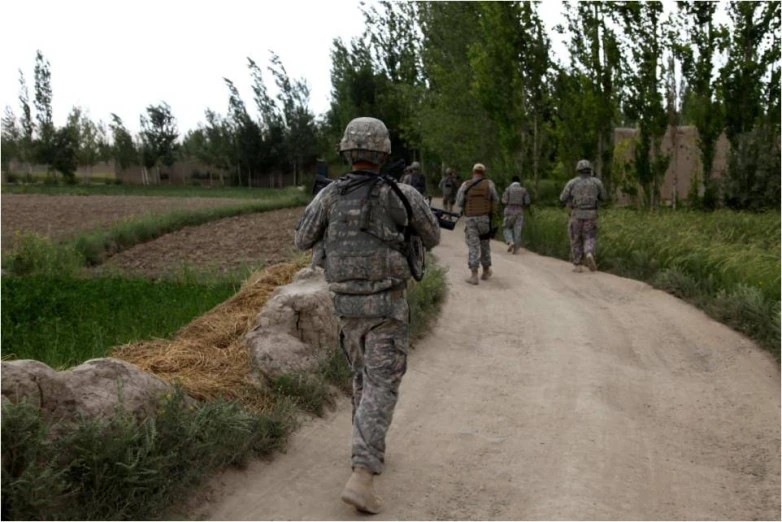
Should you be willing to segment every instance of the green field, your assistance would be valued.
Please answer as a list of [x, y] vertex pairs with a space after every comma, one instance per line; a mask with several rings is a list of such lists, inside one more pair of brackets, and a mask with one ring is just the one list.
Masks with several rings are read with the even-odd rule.
[[153, 281], [141, 278], [102, 277], [96, 278], [30, 277], [2, 277], [2, 358], [36, 359], [56, 368], [72, 366], [92, 358], [105, 356], [111, 347], [144, 339], [170, 336], [184, 324], [231, 296], [238, 286], [227, 281], [204, 282], [192, 281]]
[[[597, 248], [598, 265], [601, 270], [645, 281], [695, 304], [717, 319], [752, 337], [778, 356], [780, 347], [779, 324], [780, 294], [780, 215], [776, 213], [755, 214], [724, 211], [705, 213], [666, 210], [653, 214], [626, 209], [608, 209], [601, 212]], [[563, 210], [541, 208], [526, 221], [523, 233], [523, 244], [532, 251], [564, 259], [569, 259], [569, 244], [566, 230], [568, 217]]]

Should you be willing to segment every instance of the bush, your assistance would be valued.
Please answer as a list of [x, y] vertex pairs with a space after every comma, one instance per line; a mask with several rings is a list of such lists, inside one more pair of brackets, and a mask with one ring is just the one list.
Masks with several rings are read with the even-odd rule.
[[411, 280], [408, 288], [407, 299], [410, 311], [411, 319], [409, 327], [409, 336], [413, 341], [421, 337], [436, 318], [447, 295], [447, 282], [446, 277], [447, 269], [437, 264], [434, 256], [430, 255], [426, 272], [424, 278], [419, 282]]
[[37, 408], [25, 402], [2, 405], [2, 519], [140, 520], [155, 518], [180, 503], [185, 494], [216, 471], [230, 465], [243, 465], [249, 457], [267, 454], [283, 446], [293, 425], [291, 408], [285, 401], [266, 414], [252, 412], [233, 402], [219, 400], [201, 403], [188, 403], [178, 388], [173, 394], [162, 399], [157, 416], [141, 422], [122, 410], [106, 421], [84, 419], [73, 425], [56, 425], [45, 419]]
[[10, 252], [4, 256], [5, 267], [10, 272], [19, 276], [34, 274], [45, 276], [58, 276], [75, 274], [83, 263], [83, 259], [76, 248], [68, 245], [60, 246], [54, 244], [49, 239], [34, 232], [17, 232]]

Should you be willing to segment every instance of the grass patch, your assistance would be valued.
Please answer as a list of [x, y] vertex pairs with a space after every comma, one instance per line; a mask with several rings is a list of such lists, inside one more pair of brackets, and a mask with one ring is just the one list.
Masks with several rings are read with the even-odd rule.
[[99, 264], [108, 256], [142, 243], [188, 226], [194, 226], [224, 218], [303, 205], [310, 199], [308, 195], [299, 192], [284, 194], [272, 200], [256, 201], [231, 206], [203, 209], [181, 210], [161, 215], [148, 215], [131, 219], [106, 227], [100, 227], [91, 231], [80, 233], [61, 243], [54, 243], [35, 233], [22, 234], [17, 238], [11, 251], [3, 257], [4, 269], [15, 275], [28, 275], [70, 272], [79, 267]]
[[105, 356], [111, 347], [137, 340], [171, 336], [184, 324], [228, 298], [236, 291], [237, 286], [229, 280], [184, 280], [180, 281], [162, 280], [154, 281], [142, 278], [107, 277], [87, 278], [62, 277], [49, 274], [44, 276], [2, 277], [2, 353], [4, 358], [35, 359], [54, 367], [75, 365], [92, 358]]
[[[716, 319], [750, 336], [778, 357], [780, 350], [779, 323], [780, 283], [780, 215], [776, 213], [755, 214], [724, 211], [709, 213], [664, 210], [653, 214], [624, 209], [607, 209], [600, 214], [597, 256], [600, 270], [645, 281], [700, 307]], [[541, 254], [568, 260], [569, 246], [566, 229], [568, 217], [563, 210], [539, 209], [534, 218], [525, 221], [523, 240], [526, 247]]]
[[89, 185], [85, 184], [67, 185], [32, 184], [17, 185], [1, 184], [0, 191], [4, 194], [36, 194], [59, 195], [108, 195], [141, 196], [190, 197], [213, 197], [259, 199], [278, 199], [281, 195], [292, 196], [303, 192], [292, 186], [284, 189], [274, 188], [220, 187], [177, 185], [143, 185], [123, 184]]
[[296, 406], [304, 411], [313, 415], [322, 416], [325, 407], [334, 405], [334, 398], [326, 380], [319, 374], [312, 375], [304, 373], [282, 374], [274, 380], [273, 387], [275, 394], [292, 399]]
[[[156, 417], [140, 422], [131, 415], [120, 411], [107, 421], [85, 420], [66, 427], [54, 426], [34, 407], [25, 402], [2, 405], [2, 520], [48, 519], [85, 520], [152, 519], [181, 502], [194, 487], [217, 471], [231, 465], [242, 465], [251, 457], [267, 454], [283, 446], [293, 426], [290, 405], [281, 401], [276, 408], [265, 413], [249, 411], [236, 402], [217, 400], [188, 406], [181, 391], [177, 390], [173, 395], [163, 398]], [[49, 436], [56, 427], [57, 437]]]
[[411, 317], [409, 328], [410, 341], [414, 341], [420, 339], [426, 333], [433, 322], [438, 316], [447, 294], [446, 268], [438, 264], [436, 258], [430, 254], [428, 266], [424, 277], [419, 283], [411, 279], [408, 288], [407, 298]]

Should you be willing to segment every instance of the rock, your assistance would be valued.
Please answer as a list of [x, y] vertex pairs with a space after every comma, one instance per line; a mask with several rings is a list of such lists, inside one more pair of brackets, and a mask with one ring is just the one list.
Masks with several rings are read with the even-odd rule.
[[333, 304], [322, 269], [307, 267], [298, 272], [291, 284], [277, 288], [256, 318], [256, 325], [244, 338], [250, 351], [255, 370], [273, 379], [283, 373], [315, 370], [319, 361], [329, 353], [338, 343], [338, 323], [334, 313]]
[[141, 418], [153, 415], [157, 408], [160, 395], [171, 391], [173, 387], [161, 379], [121, 360], [109, 358], [90, 360], [72, 369], [57, 372], [40, 362], [28, 360], [2, 362], [2, 396], [13, 402], [26, 398], [42, 409], [45, 413], [58, 420], [71, 421], [81, 417], [106, 418], [112, 415], [119, 406]]
[[43, 404], [43, 388], [51, 388], [56, 372], [45, 364], [35, 360], [17, 360], [15, 361], [2, 361], [1, 366], [1, 372], [2, 380], [0, 384], [2, 397], [12, 402], [17, 402], [23, 399], [30, 401], [36, 406], [41, 408]]

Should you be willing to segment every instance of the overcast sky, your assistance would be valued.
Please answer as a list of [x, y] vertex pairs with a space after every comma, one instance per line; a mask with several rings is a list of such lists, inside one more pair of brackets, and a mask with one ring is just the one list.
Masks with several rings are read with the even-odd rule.
[[[250, 55], [264, 70], [266, 83], [272, 93], [276, 92], [271, 76], [265, 69], [271, 49], [279, 55], [290, 76], [306, 78], [311, 88], [310, 108], [318, 115], [328, 110], [330, 90], [330, 52], [333, 39], [339, 37], [347, 41], [363, 32], [363, 19], [358, 0], [296, 1], [242, 1], [228, 0], [201, 2], [135, 0], [128, 2], [66, 0], [8, 0], [3, 7], [2, 58], [0, 65], [0, 103], [11, 106], [18, 117], [18, 68], [24, 71], [32, 101], [34, 81], [33, 72], [36, 48], [51, 62], [54, 118], [57, 125], [64, 124], [68, 113], [75, 104], [85, 107], [93, 119], [108, 121], [112, 112], [117, 113], [131, 130], [138, 131], [139, 117], [147, 105], [165, 101], [169, 103], [183, 133], [200, 122], [207, 107], [222, 113], [226, 112], [228, 95], [222, 77], [232, 79], [250, 106], [252, 97], [246, 59]], [[548, 29], [563, 21], [560, 0], [547, 0], [541, 4], [541, 15]], [[561, 37], [550, 31], [554, 55], [564, 59], [565, 47]]]

